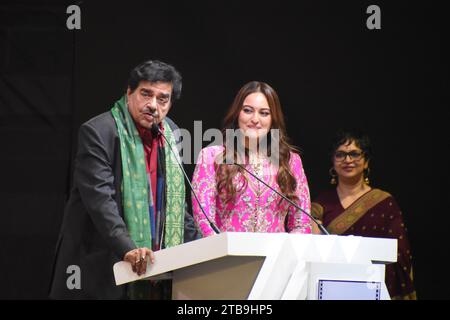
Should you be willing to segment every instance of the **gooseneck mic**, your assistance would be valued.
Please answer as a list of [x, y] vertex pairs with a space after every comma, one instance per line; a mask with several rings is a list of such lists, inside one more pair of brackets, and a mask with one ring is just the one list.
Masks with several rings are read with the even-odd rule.
[[173, 149], [170, 143], [158, 126], [155, 122], [152, 126], [151, 128], [151, 132], [155, 137], [157, 133], [160, 133], [168, 145], [171, 151], [174, 155], [177, 163], [181, 169], [185, 177], [194, 196], [203, 214], [209, 223], [210, 227], [213, 229], [216, 234], [219, 234], [220, 232], [216, 225], [210, 220], [200, 202], [197, 195], [194, 190], [189, 178], [188, 177], [182, 165], [178, 160], [178, 155]]
[[308, 213], [299, 206], [294, 202], [278, 191], [269, 185], [253, 173], [251, 172], [246, 168], [240, 164], [235, 163], [231, 163], [228, 165], [234, 165], [240, 167], [260, 182], [264, 184], [267, 187], [276, 193], [281, 197], [288, 202], [293, 206], [305, 214], [318, 226], [322, 233], [326, 235], [330, 235], [329, 233], [322, 224], [317, 221], [312, 215]]

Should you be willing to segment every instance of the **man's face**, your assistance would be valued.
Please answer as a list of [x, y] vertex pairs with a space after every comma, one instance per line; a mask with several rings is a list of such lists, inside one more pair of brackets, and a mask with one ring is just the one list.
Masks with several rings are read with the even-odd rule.
[[172, 89], [173, 87], [172, 83], [164, 82], [155, 82], [141, 81], [138, 86], [132, 93], [129, 87], [127, 91], [128, 105], [128, 109], [136, 124], [144, 128], [150, 129], [153, 123], [159, 124], [166, 116], [171, 106]]

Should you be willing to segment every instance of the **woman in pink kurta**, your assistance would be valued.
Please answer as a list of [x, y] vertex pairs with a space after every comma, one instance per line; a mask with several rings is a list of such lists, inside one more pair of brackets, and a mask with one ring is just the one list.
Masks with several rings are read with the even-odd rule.
[[[230, 147], [225, 140], [223, 145], [204, 148], [199, 155], [192, 181], [194, 189], [207, 216], [223, 232], [278, 232], [311, 233], [311, 223], [309, 217], [290, 204], [240, 167], [224, 163], [224, 154], [229, 155]], [[224, 137], [226, 129], [238, 128], [244, 133], [245, 139], [242, 139], [245, 151], [240, 159], [245, 159], [243, 166], [266, 183], [296, 203], [306, 212], [310, 213], [310, 198], [308, 185], [300, 157], [293, 147], [288, 144], [279, 100], [274, 90], [263, 82], [251, 82], [241, 88], [225, 118]], [[279, 140], [278, 165], [273, 162], [273, 154], [267, 155], [260, 152], [252, 153], [250, 139], [276, 141], [267, 135], [273, 134], [271, 129], [278, 129]], [[204, 236], [215, 234], [194, 196], [193, 197], [193, 215]], [[231, 150], [231, 154], [236, 156], [234, 162], [238, 159], [236, 150]]]

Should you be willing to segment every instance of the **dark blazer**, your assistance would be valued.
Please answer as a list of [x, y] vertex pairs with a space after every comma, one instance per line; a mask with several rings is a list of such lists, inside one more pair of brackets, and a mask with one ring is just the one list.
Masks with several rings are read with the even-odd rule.
[[[65, 208], [64, 217], [56, 249], [52, 282], [50, 288], [50, 299], [117, 299], [126, 298], [126, 286], [116, 286], [113, 274], [113, 265], [124, 258], [125, 253], [136, 248], [135, 244], [129, 236], [123, 215], [121, 187], [122, 179], [122, 168], [119, 137], [114, 119], [111, 112], [106, 112], [86, 122], [80, 127], [78, 141], [78, 150], [75, 161], [74, 172], [74, 181], [69, 200]], [[186, 212], [185, 217], [185, 242], [199, 238], [200, 234], [195, 226], [191, 215]], [[79, 266], [81, 288], [68, 289], [67, 282], [73, 283], [73, 270], [67, 269], [71, 266]], [[166, 119], [173, 131], [178, 128], [170, 119]]]

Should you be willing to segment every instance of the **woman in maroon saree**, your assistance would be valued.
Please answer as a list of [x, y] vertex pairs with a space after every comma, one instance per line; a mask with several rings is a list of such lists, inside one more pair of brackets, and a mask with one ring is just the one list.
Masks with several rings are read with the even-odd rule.
[[407, 236], [407, 230], [404, 223], [402, 213], [393, 196], [386, 192], [379, 189], [372, 189], [369, 185], [368, 175], [371, 152], [368, 137], [360, 133], [344, 132], [339, 134], [333, 147], [333, 167], [329, 170], [332, 177], [331, 183], [337, 185], [335, 189], [322, 192], [312, 204], [312, 212], [315, 217], [322, 221], [327, 230], [332, 234], [347, 235], [354, 235], [368, 237], [395, 238], [398, 240], [398, 257], [397, 262], [386, 266], [386, 283], [391, 299], [416, 299], [416, 294], [413, 283], [412, 260], [411, 250]]

